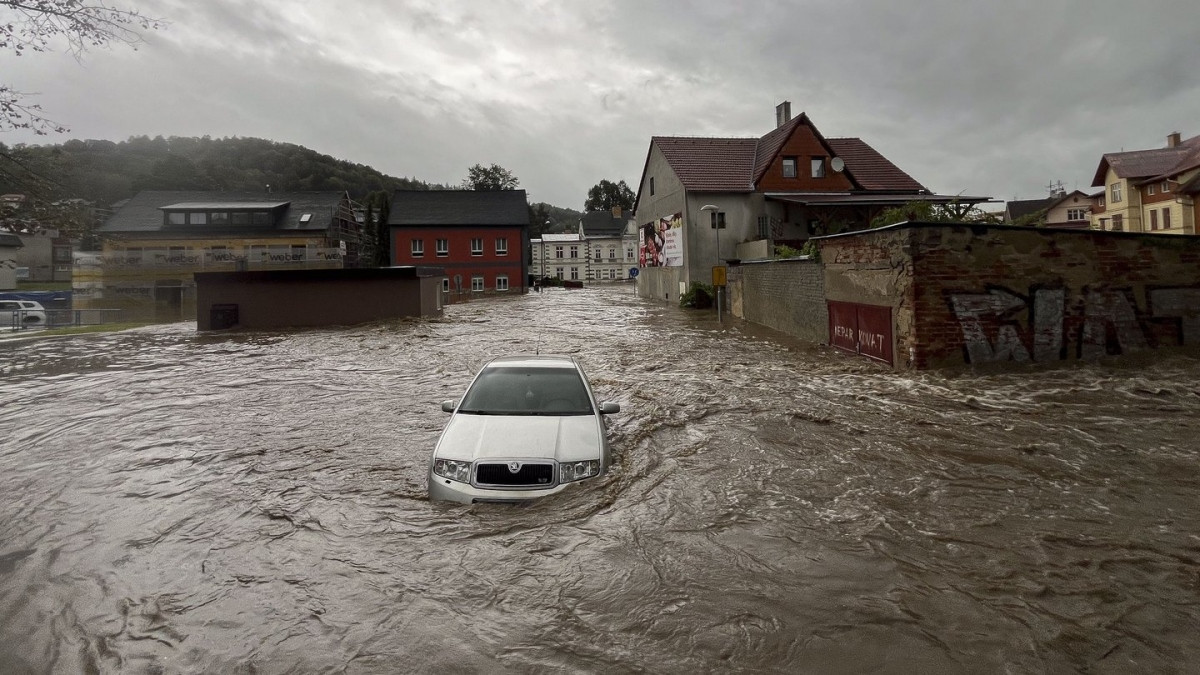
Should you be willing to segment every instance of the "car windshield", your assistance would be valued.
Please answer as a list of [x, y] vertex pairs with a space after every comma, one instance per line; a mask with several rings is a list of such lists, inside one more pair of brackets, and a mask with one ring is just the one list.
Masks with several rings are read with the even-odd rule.
[[462, 401], [459, 412], [470, 414], [524, 415], [581, 415], [592, 414], [592, 407], [586, 389], [578, 371], [572, 368], [544, 367], [499, 367], [486, 368], [479, 376]]

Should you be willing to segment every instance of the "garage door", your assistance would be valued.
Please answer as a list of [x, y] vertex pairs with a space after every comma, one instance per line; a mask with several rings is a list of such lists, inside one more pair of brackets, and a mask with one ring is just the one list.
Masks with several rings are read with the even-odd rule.
[[893, 365], [893, 338], [891, 308], [853, 303], [828, 301], [829, 327], [830, 342], [834, 347]]

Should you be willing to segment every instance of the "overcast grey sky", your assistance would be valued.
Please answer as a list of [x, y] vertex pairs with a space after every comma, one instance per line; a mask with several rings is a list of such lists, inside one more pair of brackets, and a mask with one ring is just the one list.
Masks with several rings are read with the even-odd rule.
[[601, 0], [586, 2], [527, 0], [109, 0], [171, 22], [165, 30], [148, 33], [137, 51], [120, 46], [87, 52], [81, 64], [65, 52], [0, 56], [0, 80], [20, 91], [35, 93], [47, 116], [72, 128], [61, 136], [37, 137], [21, 132], [0, 132], [0, 143], [59, 143], [71, 138], [123, 140], [133, 135], [258, 137], [297, 144], [397, 176], [457, 185], [474, 163], [499, 164], [514, 172], [533, 200], [581, 210], [588, 189], [602, 179], [627, 181], [636, 192], [651, 135], [760, 136], [774, 127], [774, 105], [790, 99], [794, 115], [805, 111], [825, 137], [859, 136], [933, 191], [1012, 199], [1042, 198], [1051, 180], [1087, 191], [1102, 153], [1164, 146], [1167, 133], [1200, 134], [1200, 42], [1195, 33], [1200, 10], [1194, 0], [1109, 1], [835, 0], [776, 2]]

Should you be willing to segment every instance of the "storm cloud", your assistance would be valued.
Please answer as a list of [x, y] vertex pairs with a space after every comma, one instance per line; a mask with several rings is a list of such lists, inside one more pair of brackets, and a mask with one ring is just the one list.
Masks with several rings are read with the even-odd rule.
[[1087, 191], [1101, 153], [1163, 146], [1168, 133], [1200, 134], [1199, 42], [1193, 38], [1195, 7], [1191, 0], [1153, 0], [1139, 5], [1102, 1], [980, 3], [951, 0], [899, 3], [889, 0], [738, 3], [623, 0], [587, 3], [364, 0], [355, 2], [120, 0], [116, 3], [168, 21], [166, 29], [147, 33], [136, 51], [120, 46], [87, 52], [80, 63], [65, 51], [0, 57], [0, 81], [35, 97], [47, 116], [71, 128], [67, 134], [43, 137], [15, 131], [0, 134], [2, 143], [42, 143], [91, 138], [122, 140], [134, 135], [251, 136], [293, 143], [402, 177], [457, 185], [473, 163], [499, 164], [516, 173], [532, 200], [580, 209], [589, 188], [603, 178], [637, 184], [652, 135], [761, 136], [774, 126], [774, 105], [787, 99], [828, 137], [859, 136], [932, 190], [943, 193], [1027, 199], [1043, 197], [1051, 181]]

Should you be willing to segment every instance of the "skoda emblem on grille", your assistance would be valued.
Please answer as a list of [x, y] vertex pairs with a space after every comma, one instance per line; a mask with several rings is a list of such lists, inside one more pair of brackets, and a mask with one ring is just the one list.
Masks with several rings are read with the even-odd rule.
[[516, 474], [520, 471], [521, 467], [521, 463], [513, 461], [515, 462], [509, 462], [507, 466], [510, 473]]

